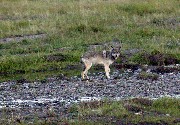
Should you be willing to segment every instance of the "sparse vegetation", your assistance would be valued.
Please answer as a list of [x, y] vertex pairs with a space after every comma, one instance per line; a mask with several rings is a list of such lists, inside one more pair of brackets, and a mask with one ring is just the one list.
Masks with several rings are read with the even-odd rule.
[[[75, 125], [103, 125], [108, 123], [109, 124], [130, 124], [134, 125], [149, 124], [157, 125], [162, 124], [162, 125], [166, 124], [169, 125], [173, 124], [174, 125], [178, 125], [179, 123], [179, 119], [180, 115], [179, 111], [180, 101], [179, 99], [166, 98], [162, 98], [155, 100], [151, 100], [144, 98], [136, 98], [132, 99], [119, 101], [101, 100], [103, 101], [85, 102], [81, 103], [78, 105], [72, 105], [67, 111], [69, 117], [62, 119], [64, 118], [59, 119], [56, 114], [55, 115], [52, 111], [51, 114], [46, 120], [40, 119], [37, 117], [33, 123], [33, 124], [40, 125], [47, 125], [51, 124], [56, 125], [60, 124]], [[1, 118], [0, 123], [3, 125], [5, 125], [5, 120], [7, 124], [8, 125], [12, 123], [16, 123], [19, 125], [26, 125], [31, 123], [26, 120], [15, 116], [7, 116], [10, 120], [4, 119], [6, 116], [5, 116]], [[13, 111], [6, 109], [5, 110], [4, 108], [4, 113], [11, 112]]]
[[158, 74], [152, 73], [148, 73], [144, 71], [143, 71], [138, 75], [138, 79], [142, 79], [146, 80], [150, 79], [151, 80], [157, 80], [158, 78]]

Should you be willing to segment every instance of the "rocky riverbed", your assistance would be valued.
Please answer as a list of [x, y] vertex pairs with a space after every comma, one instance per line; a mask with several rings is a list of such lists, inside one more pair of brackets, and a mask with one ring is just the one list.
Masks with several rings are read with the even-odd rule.
[[[156, 73], [149, 69], [145, 73], [144, 79], [141, 74], [143, 70], [139, 68], [136, 70], [126, 69], [123, 71], [115, 69], [115, 70], [111, 72], [111, 79], [106, 79], [104, 73], [104, 72], [93, 73], [89, 74], [91, 80], [82, 80], [79, 76], [74, 76], [70, 78], [63, 77], [61, 76], [53, 78], [48, 78], [44, 81], [32, 82], [23, 81], [25, 82], [18, 81], [14, 82], [6, 82], [0, 83], [0, 115], [7, 114], [10, 116], [14, 115], [19, 117], [23, 117], [27, 119], [33, 119], [34, 116], [38, 116], [40, 118], [45, 118], [52, 113], [50, 112], [56, 113], [60, 117], [72, 117], [70, 113], [67, 113], [70, 105], [84, 101], [88, 101], [106, 99], [113, 99], [117, 100], [138, 97], [149, 98], [153, 99], [162, 97], [166, 96], [171, 97], [180, 98], [180, 71], [173, 72], [160, 73]], [[155, 80], [153, 77], [146, 77], [149, 76], [155, 76]]]

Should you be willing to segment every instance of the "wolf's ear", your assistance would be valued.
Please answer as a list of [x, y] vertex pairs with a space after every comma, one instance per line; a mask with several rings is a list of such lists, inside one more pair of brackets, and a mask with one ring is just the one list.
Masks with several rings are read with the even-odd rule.
[[106, 57], [107, 53], [106, 55], [106, 50], [103, 50], [103, 57], [106, 58]]
[[110, 51], [114, 50], [114, 48], [115, 47], [111, 46]]

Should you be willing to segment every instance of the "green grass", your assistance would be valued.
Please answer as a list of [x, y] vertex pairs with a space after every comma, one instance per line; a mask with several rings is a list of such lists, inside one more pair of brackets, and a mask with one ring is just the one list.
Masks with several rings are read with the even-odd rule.
[[[179, 48], [180, 31], [178, 27], [180, 19], [179, 17], [180, 13], [179, 4], [178, 0], [163, 0], [159, 1], [153, 0], [149, 1], [139, 0], [135, 1], [131, 0], [116, 0], [112, 1], [108, 0], [107, 1], [101, 0], [96, 1], [80, 0], [72, 0], [68, 1], [64, 0], [40, 0], [36, 1], [32, 0], [0, 0], [0, 38], [13, 37], [13, 36], [43, 33], [47, 34], [47, 37], [43, 39], [38, 39], [30, 40], [26, 39], [20, 42], [0, 43], [0, 73], [9, 73], [13, 74], [20, 70], [25, 71], [25, 75], [30, 74], [35, 70], [41, 71], [47, 68], [44, 66], [57, 66], [60, 70], [71, 62], [71, 64], [78, 64], [80, 56], [86, 51], [88, 45], [96, 43], [101, 43], [112, 40], [114, 37], [123, 41], [123, 50], [135, 48], [142, 49], [150, 53], [154, 50], [158, 50], [162, 53], [175, 55], [180, 61], [180, 46]], [[74, 57], [69, 60], [65, 60], [64, 62], [58, 61], [52, 63], [44, 59], [47, 55], [59, 54], [60, 53], [66, 55], [71, 55]], [[137, 63], [136, 58], [133, 62]], [[1, 82], [5, 80], [1, 78]]]
[[163, 112], [167, 114], [169, 113], [171, 115], [179, 117], [180, 115], [179, 111], [180, 107], [180, 101], [179, 100], [175, 100], [171, 98], [163, 98], [158, 100], [157, 100], [153, 103], [153, 107], [156, 111]]
[[[78, 108], [79, 114], [79, 119], [82, 119], [82, 121], [87, 121], [85, 120], [92, 119], [88, 121], [94, 121], [94, 124], [98, 123], [101, 124], [106, 124], [104, 123], [112, 124], [116, 124], [117, 121], [124, 121], [124, 125], [126, 123], [139, 123], [143, 122], [156, 123], [162, 123], [164, 122], [169, 124], [173, 124], [173, 121], [179, 117], [180, 117], [180, 113], [178, 112], [180, 107], [180, 101], [179, 99], [167, 98], [160, 98], [162, 99], [154, 100], [154, 101], [146, 99], [136, 99], [113, 102], [109, 101], [95, 102], [81, 104]], [[138, 115], [135, 115], [135, 113], [139, 113], [137, 112], [142, 112]]]

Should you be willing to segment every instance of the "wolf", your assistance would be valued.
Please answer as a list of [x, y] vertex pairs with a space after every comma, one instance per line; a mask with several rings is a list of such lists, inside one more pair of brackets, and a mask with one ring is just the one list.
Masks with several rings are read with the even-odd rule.
[[[82, 72], [81, 75], [82, 79], [85, 79], [85, 76], [88, 80], [89, 79], [88, 75], [86, 74], [88, 74], [88, 70], [90, 69], [92, 65], [99, 64], [104, 65], [105, 73], [107, 78], [109, 79], [110, 77], [110, 67], [109, 67], [120, 55], [121, 43], [120, 44], [118, 40], [118, 44], [117, 42], [112, 42], [112, 45], [110, 46], [110, 50], [105, 50], [98, 52], [88, 52], [84, 54], [81, 58], [81, 62], [83, 62], [85, 66], [85, 68]], [[109, 44], [105, 44], [106, 47], [110, 45]]]

